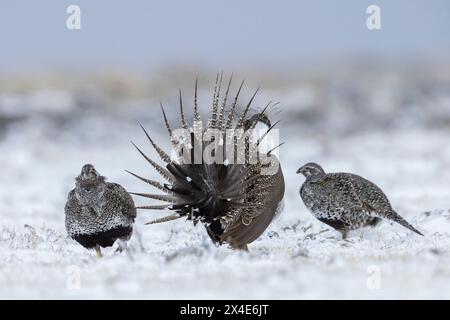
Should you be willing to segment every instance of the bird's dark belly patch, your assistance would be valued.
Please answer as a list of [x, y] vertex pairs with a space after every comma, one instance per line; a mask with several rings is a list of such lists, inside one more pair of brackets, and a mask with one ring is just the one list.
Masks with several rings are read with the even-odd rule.
[[128, 237], [132, 232], [132, 227], [116, 227], [118, 228], [111, 229], [107, 231], [91, 234], [77, 234], [72, 237], [76, 241], [86, 248], [92, 248], [98, 245], [102, 247], [109, 247], [113, 245], [115, 241], [119, 238]]
[[323, 218], [319, 218], [320, 221], [328, 225], [337, 230], [343, 230], [347, 228], [348, 228], [348, 224], [340, 220], [329, 219]]

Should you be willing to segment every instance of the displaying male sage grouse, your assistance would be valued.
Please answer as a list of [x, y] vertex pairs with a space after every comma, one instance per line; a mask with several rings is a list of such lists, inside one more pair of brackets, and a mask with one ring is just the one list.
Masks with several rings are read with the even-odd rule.
[[104, 177], [99, 174], [91, 164], [87, 164], [82, 167], [81, 174], [76, 177], [76, 187], [69, 193], [67, 202], [65, 208], [65, 223], [68, 234], [72, 238], [88, 249], [95, 248], [98, 256], [102, 256], [100, 247], [107, 247], [112, 246], [117, 239], [126, 241], [130, 239], [133, 229], [133, 225], [136, 215], [136, 210], [132, 198], [125, 189], [118, 184], [106, 182]]
[[393, 210], [388, 199], [381, 189], [371, 182], [357, 175], [348, 173], [325, 173], [321, 166], [315, 163], [308, 163], [298, 169], [297, 173], [302, 173], [306, 178], [300, 190], [301, 197], [305, 205], [317, 219], [329, 225], [342, 233], [344, 240], [347, 236], [348, 231], [367, 226], [374, 226], [378, 224], [382, 218], [388, 219], [396, 222], [418, 234], [423, 235]]
[[[211, 111], [205, 127], [203, 127], [197, 101], [197, 80], [195, 86], [192, 127], [187, 124], [180, 90], [180, 128], [174, 131], [169, 124], [165, 112], [161, 105], [163, 117], [176, 155], [173, 160], [152, 140], [146, 130], [141, 126], [149, 141], [165, 165], [161, 166], [144, 154], [139, 148], [135, 146], [142, 155], [158, 172], [167, 182], [163, 183], [147, 179], [130, 172], [138, 178], [163, 192], [165, 194], [131, 193], [135, 195], [166, 202], [166, 204], [142, 206], [137, 209], [169, 209], [176, 213], [148, 223], [158, 223], [184, 217], [196, 225], [199, 221], [203, 223], [211, 240], [217, 244], [228, 243], [232, 248], [247, 250], [247, 245], [255, 240], [263, 233], [280, 210], [285, 186], [282, 171], [277, 158], [272, 153], [279, 145], [268, 152], [260, 152], [260, 143], [276, 124], [271, 124], [265, 112], [270, 103], [262, 111], [250, 116], [250, 107], [256, 92], [238, 115], [236, 108], [243, 83], [242, 82], [228, 109], [227, 102], [231, 81], [231, 76], [224, 94], [221, 98], [222, 75], [218, 75], [212, 99]], [[257, 140], [253, 131], [259, 121], [268, 127]]]

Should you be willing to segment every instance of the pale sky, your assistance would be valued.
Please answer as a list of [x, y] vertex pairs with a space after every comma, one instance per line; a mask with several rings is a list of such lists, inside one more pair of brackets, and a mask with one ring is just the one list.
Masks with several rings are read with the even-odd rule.
[[[389, 58], [404, 59], [433, 55], [445, 55], [450, 53], [450, 0], [397, 0], [375, 1], [360, 0], [322, 1], [229, 0], [225, 1], [211, 0], [122, 1], [114, 0], [43, 0], [35, 1], [13, 0], [2, 0], [0, 6], [0, 70], [27, 70], [31, 68], [65, 67], [85, 70], [108, 65], [137, 69], [175, 63], [195, 63], [214, 68], [245, 65], [265, 65], [282, 66], [305, 63], [312, 60], [333, 60], [337, 58], [367, 55], [377, 58]], [[382, 30], [370, 32], [366, 27], [366, 7], [371, 4], [378, 4], [381, 8]], [[71, 31], [66, 28], [66, 7], [74, 3], [81, 7], [81, 30]]]

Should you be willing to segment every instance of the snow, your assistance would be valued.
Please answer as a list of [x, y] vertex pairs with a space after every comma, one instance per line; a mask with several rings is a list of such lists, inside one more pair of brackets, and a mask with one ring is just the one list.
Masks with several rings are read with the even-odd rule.
[[[58, 93], [57, 99], [64, 109], [56, 114], [43, 115], [35, 109], [42, 105], [45, 111], [50, 113], [55, 107], [54, 95], [47, 95], [51, 101], [46, 107], [42, 92], [26, 119], [10, 123], [0, 138], [0, 167], [4, 169], [0, 183], [0, 298], [74, 298], [230, 299], [289, 299], [340, 298], [344, 299], [429, 298], [450, 298], [450, 149], [446, 148], [450, 131], [445, 125], [433, 125], [432, 115], [409, 115], [409, 125], [400, 121], [382, 129], [357, 129], [354, 133], [340, 129], [357, 119], [359, 127], [365, 127], [361, 114], [352, 115], [350, 108], [345, 114], [338, 113], [346, 101], [340, 88], [330, 90], [334, 106], [330, 118], [311, 126], [312, 119], [298, 120], [306, 114], [314, 114], [320, 92], [295, 87], [265, 92], [265, 96], [273, 95], [283, 103], [283, 95], [276, 92], [290, 91], [288, 104], [277, 117], [283, 119], [280, 135], [287, 143], [280, 148], [280, 159], [286, 181], [284, 210], [262, 237], [249, 246], [250, 252], [233, 251], [227, 246], [216, 247], [212, 244], [202, 226], [179, 220], [153, 225], [143, 224], [168, 212], [138, 211], [135, 233], [129, 243], [129, 254], [115, 252], [116, 247], [105, 249], [103, 258], [99, 258], [67, 237], [64, 226], [64, 206], [68, 192], [74, 187], [74, 179], [84, 163], [92, 163], [103, 176], [124, 186], [129, 191], [148, 192], [149, 186], [126, 173], [125, 169], [153, 179], [159, 178], [128, 141], [132, 140], [148, 154], [156, 156], [135, 120], [140, 120], [157, 143], [168, 146], [169, 142], [161, 122], [157, 104], [152, 108], [109, 112], [79, 109], [70, 93]], [[298, 191], [304, 178], [295, 174], [300, 165], [315, 160], [327, 171], [341, 171], [357, 173], [373, 181], [384, 190], [399, 213], [426, 235], [421, 237], [398, 225], [386, 222], [377, 227], [353, 232], [347, 241], [341, 240], [340, 235], [312, 217], [301, 202]], [[449, 117], [448, 92], [431, 95], [442, 105], [433, 107], [438, 118]], [[402, 113], [398, 108], [386, 104], [376, 117], [384, 117]], [[381, 96], [372, 93], [362, 95], [391, 101], [393, 93], [389, 91]], [[148, 199], [135, 198], [136, 205], [149, 204]], [[297, 109], [293, 105], [298, 98], [306, 103]], [[176, 113], [168, 110], [169, 119], [175, 122]], [[12, 109], [9, 103], [5, 110], [10, 114]], [[383, 92], [387, 90], [386, 85], [380, 85]]]

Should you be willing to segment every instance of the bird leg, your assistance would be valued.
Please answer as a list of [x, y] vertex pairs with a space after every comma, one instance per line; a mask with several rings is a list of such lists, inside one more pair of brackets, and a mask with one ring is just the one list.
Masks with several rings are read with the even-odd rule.
[[116, 253], [120, 253], [127, 249], [127, 245], [126, 242], [119, 239], [117, 241], [118, 246], [116, 250], [115, 251]]
[[118, 245], [117, 249], [114, 251], [117, 253], [122, 253], [124, 250], [127, 255], [129, 259], [133, 261], [134, 259], [130, 252], [126, 241], [121, 239], [118, 239], [117, 241]]
[[347, 239], [348, 235], [348, 229], [349, 228], [345, 227], [341, 230], [338, 231], [340, 231], [342, 235], [342, 239], [345, 240]]
[[138, 228], [134, 228], [134, 234], [137, 236], [135, 236], [138, 242], [140, 251], [143, 252], [145, 250], [144, 247], [141, 234], [137, 229]]
[[97, 244], [95, 247], [96, 254], [98, 258], [101, 258], [102, 256], [101, 249], [99, 245]]
[[127, 241], [124, 239], [117, 239], [117, 242], [118, 246], [116, 250], [115, 251], [116, 253], [120, 253], [124, 251], [128, 253], [128, 248]]
[[246, 244], [241, 244], [240, 246], [234, 245], [232, 243], [231, 247], [236, 250], [240, 250], [245, 252], [249, 252], [248, 245]]
[[245, 244], [239, 248], [241, 250], [247, 252], [249, 252], [248, 246], [249, 245]]

